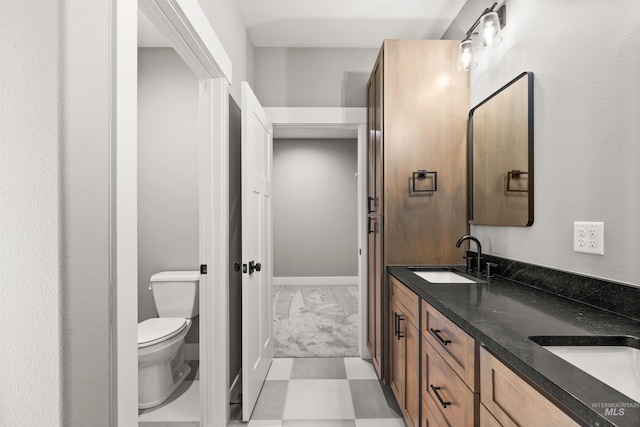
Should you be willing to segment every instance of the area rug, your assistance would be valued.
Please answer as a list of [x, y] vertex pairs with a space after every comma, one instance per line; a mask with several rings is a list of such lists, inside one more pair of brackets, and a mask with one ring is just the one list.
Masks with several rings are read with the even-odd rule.
[[358, 355], [358, 285], [282, 285], [274, 287], [274, 349], [276, 357], [349, 357]]

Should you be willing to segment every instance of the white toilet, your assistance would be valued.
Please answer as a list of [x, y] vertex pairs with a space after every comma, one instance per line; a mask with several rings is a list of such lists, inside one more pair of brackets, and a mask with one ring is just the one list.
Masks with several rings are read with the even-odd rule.
[[159, 405], [171, 396], [190, 372], [190, 367], [184, 360], [184, 339], [192, 323], [191, 319], [199, 314], [199, 281], [200, 275], [198, 271], [167, 271], [152, 275], [150, 285], [159, 317], [148, 319], [138, 324], [138, 363], [139, 409], [146, 409]]

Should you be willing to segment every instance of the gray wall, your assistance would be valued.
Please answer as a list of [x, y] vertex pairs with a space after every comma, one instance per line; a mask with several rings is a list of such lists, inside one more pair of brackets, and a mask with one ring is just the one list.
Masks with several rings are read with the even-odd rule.
[[380, 49], [299, 48], [255, 48], [255, 80], [254, 91], [263, 106], [268, 107], [366, 107], [366, 84]]
[[198, 1], [199, 4], [206, 16], [230, 59], [232, 63], [232, 84], [230, 87], [230, 93], [233, 99], [240, 104], [240, 87], [242, 81], [248, 81], [253, 87], [254, 61], [254, 49], [239, 10], [239, 2], [226, 0], [224, 1]]
[[[139, 321], [157, 316], [152, 294], [148, 288], [150, 276], [158, 272], [168, 270], [199, 270], [198, 151], [198, 79], [172, 48], [144, 48], [139, 50], [138, 97], [138, 279]], [[189, 342], [193, 342], [192, 337], [197, 337], [197, 321], [187, 336]]]
[[274, 144], [273, 166], [274, 250], [274, 277], [358, 276], [357, 214], [357, 140], [275, 139]]
[[[501, 45], [491, 50], [478, 52], [479, 67], [471, 72], [471, 107], [523, 71], [532, 71], [535, 76], [534, 90], [535, 118], [535, 223], [529, 228], [476, 226], [471, 228], [488, 252], [519, 260], [598, 277], [640, 285], [640, 267], [636, 238], [640, 214], [640, 192], [636, 189], [640, 178], [640, 79], [640, 64], [637, 53], [629, 54], [629, 46], [640, 45], [640, 1], [620, 1], [612, 8], [609, 3], [591, 1], [509, 0], [507, 7], [507, 21]], [[605, 221], [605, 256], [574, 253], [573, 242], [573, 221]], [[584, 24], [597, 22], [598, 31], [584, 31]]]

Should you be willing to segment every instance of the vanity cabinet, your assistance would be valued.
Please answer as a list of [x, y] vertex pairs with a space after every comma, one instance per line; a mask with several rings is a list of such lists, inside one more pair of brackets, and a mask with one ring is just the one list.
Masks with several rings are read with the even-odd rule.
[[469, 104], [469, 75], [455, 70], [459, 42], [438, 40], [385, 40], [373, 69], [367, 86], [368, 110], [368, 286], [368, 331], [367, 335], [368, 349], [380, 379], [388, 381], [390, 365], [387, 356], [393, 338], [383, 325], [389, 325], [389, 284], [385, 266], [396, 264], [460, 264], [465, 248], [455, 248], [455, 241], [467, 232], [467, 123]]
[[423, 414], [423, 427], [474, 427], [478, 424], [479, 396], [478, 361], [478, 343], [450, 320], [423, 300], [421, 304], [422, 332], [422, 385], [421, 390]]
[[532, 426], [549, 426], [578, 427], [579, 425], [552, 402], [550, 401], [513, 371], [488, 352], [485, 348], [481, 348], [480, 355], [481, 402], [489, 414], [485, 413], [481, 419], [481, 427], [491, 427], [495, 426], [514, 427], [525, 425]]
[[389, 382], [392, 390], [401, 409], [406, 422], [409, 427], [419, 427], [420, 423], [420, 358], [419, 308], [420, 298], [394, 278], [390, 276], [390, 290], [389, 317], [390, 321], [389, 329], [392, 333], [390, 348], [390, 371]]

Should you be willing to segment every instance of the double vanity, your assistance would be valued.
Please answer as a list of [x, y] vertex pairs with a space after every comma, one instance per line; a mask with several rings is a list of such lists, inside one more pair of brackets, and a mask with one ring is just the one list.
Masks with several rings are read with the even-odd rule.
[[[466, 273], [464, 267], [424, 267], [388, 266], [390, 290], [391, 368], [391, 386], [397, 396], [401, 386], [400, 405], [408, 425], [438, 427], [539, 425], [544, 426], [638, 426], [640, 422], [640, 342], [640, 323], [637, 319], [638, 290], [629, 286], [608, 283], [552, 270], [533, 273], [523, 264], [493, 259], [504, 268], [495, 270], [499, 275], [489, 278]], [[553, 289], [544, 289], [543, 282], [571, 281], [562, 285], [571, 295], [560, 295]], [[597, 306], [597, 298], [602, 298], [606, 310]], [[533, 277], [543, 278], [530, 284]]]
[[[368, 127], [367, 270], [367, 347], [379, 378], [390, 385], [409, 427], [610, 426], [640, 426], [640, 313], [640, 287], [623, 285], [482, 254], [480, 242], [469, 234], [470, 226], [527, 227], [534, 222], [534, 73], [523, 72], [469, 111], [469, 77], [455, 71], [457, 42], [417, 40], [385, 40], [367, 84]], [[475, 242], [476, 252], [464, 252], [466, 239]], [[484, 271], [482, 277], [466, 273], [471, 267]], [[465, 258], [468, 266], [454, 266]]]

